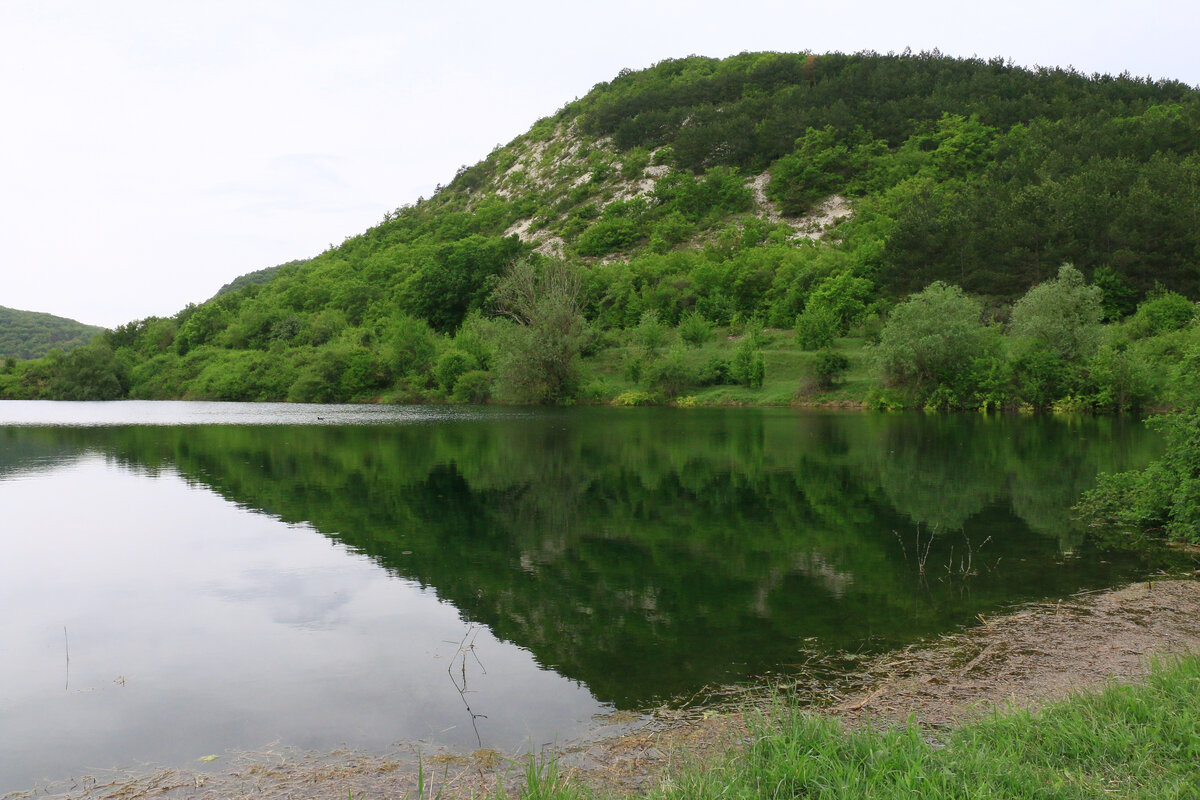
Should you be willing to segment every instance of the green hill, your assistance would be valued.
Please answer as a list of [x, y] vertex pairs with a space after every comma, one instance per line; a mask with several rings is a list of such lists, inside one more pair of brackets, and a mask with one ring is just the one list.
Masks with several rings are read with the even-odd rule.
[[[173, 316], [132, 322], [112, 333], [87, 370], [113, 368], [109, 389], [148, 398], [430, 401], [469, 400], [644, 402], [699, 394], [703, 402], [790, 402], [804, 383], [826, 389], [848, 367], [853, 401], [886, 384], [868, 374], [862, 345], [878, 339], [892, 306], [937, 280], [960, 287], [979, 304], [973, 324], [1006, 322], [1012, 303], [1071, 263], [1114, 324], [1150, 295], [1183, 301], [1182, 328], [1200, 283], [1200, 92], [1179, 82], [1024, 69], [1000, 60], [954, 60], [935, 53], [902, 56], [756, 53], [719, 60], [692, 56], [622, 73], [457, 174], [434, 195], [388, 213], [380, 224], [309, 260], [280, 266]], [[948, 406], [1047, 404], [1080, 394], [1112, 406], [1096, 382], [1116, 368], [1085, 365], [1095, 346], [1052, 364], [1011, 342], [980, 336], [992, 343], [959, 364], [977, 371], [940, 395]], [[53, 370], [0, 380], [9, 396], [53, 396]], [[943, 379], [926, 377], [912, 392], [887, 403], [925, 402]], [[1188, 347], [1177, 343], [1155, 357], [1178, 361]], [[835, 343], [840, 353], [820, 361], [813, 351]]]
[[27, 359], [39, 358], [56, 348], [66, 351], [89, 342], [96, 335], [106, 330], [98, 326], [91, 326], [68, 319], [44, 313], [16, 310], [0, 306], [0, 357]]

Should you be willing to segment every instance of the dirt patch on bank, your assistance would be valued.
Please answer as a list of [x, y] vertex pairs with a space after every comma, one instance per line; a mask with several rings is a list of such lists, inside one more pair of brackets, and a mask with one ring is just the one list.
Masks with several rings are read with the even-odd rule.
[[230, 755], [216, 772], [176, 770], [91, 776], [73, 784], [8, 795], [4, 799], [54, 797], [75, 800], [128, 800], [159, 797], [198, 800], [241, 798], [359, 798], [478, 797], [503, 786], [510, 796], [519, 791], [528, 770], [554, 757], [564, 778], [584, 782], [604, 792], [626, 793], [652, 786], [677, 762], [708, 758], [747, 741], [746, 709], [786, 696], [852, 725], [902, 724], [911, 718], [933, 730], [961, 723], [997, 707], [1032, 708], [1111, 681], [1132, 682], [1146, 675], [1150, 658], [1200, 650], [1200, 580], [1146, 581], [1115, 590], [1085, 593], [1058, 602], [1032, 605], [995, 618], [982, 618], [975, 628], [856, 663], [850, 672], [813, 656], [812, 667], [771, 688], [731, 690], [733, 699], [644, 717], [618, 714], [598, 722], [596, 736], [532, 758], [512, 759], [490, 750], [461, 754], [409, 746], [385, 757], [343, 751], [321, 754], [285, 750]]
[[[1200, 650], [1200, 580], [1147, 581], [1112, 590], [1082, 593], [1059, 602], [1030, 605], [1005, 615], [981, 619], [975, 628], [865, 660], [848, 673], [814, 662], [811, 672], [769, 692], [748, 690], [741, 705], [754, 709], [787, 697], [817, 713], [841, 719], [849, 727], [905, 724], [911, 719], [932, 731], [960, 724], [999, 708], [1036, 708], [1076, 692], [1103, 687], [1109, 681], [1133, 682], [1146, 676], [1152, 659]], [[674, 761], [703, 760], [748, 740], [745, 711], [717, 714], [700, 709], [675, 724], [653, 723], [644, 730], [600, 745], [587, 752], [593, 763], [580, 765], [579, 777], [603, 788], [624, 792], [642, 788], [658, 780]]]

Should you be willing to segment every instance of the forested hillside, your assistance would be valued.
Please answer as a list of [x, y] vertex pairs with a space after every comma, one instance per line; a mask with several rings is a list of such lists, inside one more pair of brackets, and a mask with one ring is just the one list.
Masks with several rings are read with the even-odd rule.
[[21, 364], [0, 376], [0, 395], [322, 401], [702, 402], [864, 402], [878, 406], [1127, 408], [1178, 401], [1193, 389], [1180, 363], [1200, 364], [1194, 300], [1200, 295], [1200, 92], [1181, 83], [1019, 68], [1007, 63], [920, 55], [762, 54], [718, 60], [691, 56], [620, 74], [456, 175], [434, 195], [388, 213], [380, 224], [317, 256], [238, 281], [213, 299], [169, 317], [132, 321], [70, 358]]
[[57, 348], [65, 351], [87, 343], [105, 329], [45, 313], [16, 310], [0, 306], [0, 358], [32, 359], [46, 355], [51, 350]]

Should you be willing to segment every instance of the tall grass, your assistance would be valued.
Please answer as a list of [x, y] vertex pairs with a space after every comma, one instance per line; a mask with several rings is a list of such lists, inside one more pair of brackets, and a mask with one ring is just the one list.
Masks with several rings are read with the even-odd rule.
[[[695, 766], [672, 776], [647, 797], [665, 800], [736, 800], [743, 798], [795, 799], [911, 798], [987, 800], [991, 798], [1087, 799], [1096, 798], [1200, 798], [1200, 656], [1156, 664], [1145, 685], [1113, 686], [1101, 692], [1077, 695], [1037, 712], [1006, 711], [960, 728], [935, 742], [916, 725], [894, 730], [844, 731], [838, 723], [791, 708], [778, 708], [761, 714], [753, 724], [753, 744], [715, 764]], [[588, 795], [578, 786], [564, 786], [555, 774], [532, 775], [531, 795], [541, 800], [580, 800]]]

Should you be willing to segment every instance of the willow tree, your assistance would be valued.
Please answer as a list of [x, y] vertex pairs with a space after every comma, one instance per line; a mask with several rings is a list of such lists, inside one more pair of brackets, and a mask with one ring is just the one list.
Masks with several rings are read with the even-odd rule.
[[497, 312], [513, 321], [497, 356], [496, 370], [498, 395], [503, 399], [518, 402], [555, 403], [570, 399], [578, 386], [580, 360], [586, 325], [582, 310], [583, 278], [579, 267], [557, 259], [545, 259], [537, 262], [525, 260], [516, 263], [502, 279], [494, 294]]

